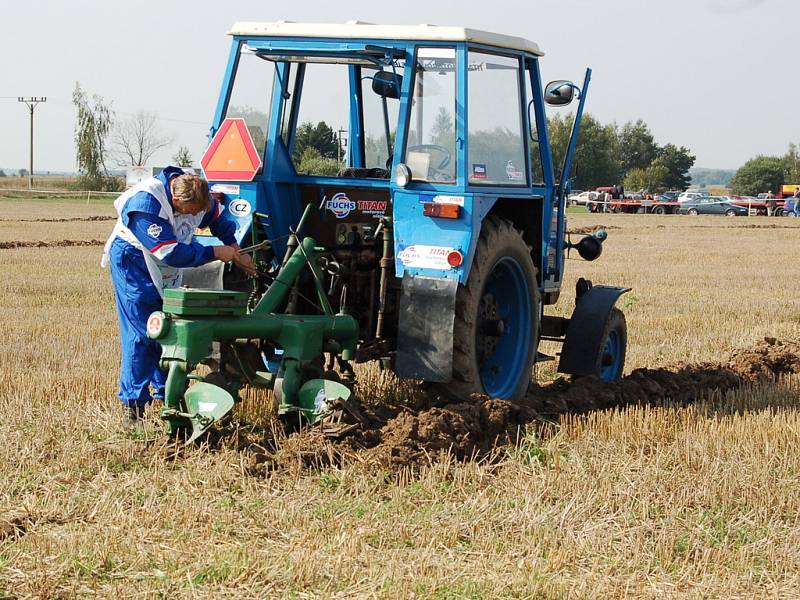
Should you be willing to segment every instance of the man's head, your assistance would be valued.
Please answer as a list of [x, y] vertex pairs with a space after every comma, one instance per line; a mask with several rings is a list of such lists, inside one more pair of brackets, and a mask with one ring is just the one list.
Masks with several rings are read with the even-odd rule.
[[196, 175], [185, 174], [176, 176], [170, 180], [170, 187], [172, 195], [172, 203], [175, 211], [182, 214], [190, 214], [195, 215], [208, 209], [210, 202], [209, 190], [207, 182], [202, 178]]

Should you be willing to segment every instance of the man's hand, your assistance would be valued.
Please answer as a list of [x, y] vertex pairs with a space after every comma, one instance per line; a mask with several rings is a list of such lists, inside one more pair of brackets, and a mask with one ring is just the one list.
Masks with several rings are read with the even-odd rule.
[[239, 254], [236, 259], [234, 259], [235, 264], [249, 275], [255, 275], [255, 267], [253, 263], [252, 257], [248, 254]]
[[230, 246], [213, 246], [215, 259], [225, 262], [233, 262], [249, 275], [254, 275], [256, 270], [252, 258], [249, 254], [240, 254], [238, 243]]
[[215, 259], [224, 262], [229, 262], [237, 260], [239, 257], [239, 252], [238, 247], [230, 246], [213, 246], [213, 250]]

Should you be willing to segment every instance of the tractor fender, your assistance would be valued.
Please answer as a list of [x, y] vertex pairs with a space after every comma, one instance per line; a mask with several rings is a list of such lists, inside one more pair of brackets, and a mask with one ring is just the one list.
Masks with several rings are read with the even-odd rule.
[[576, 376], [593, 374], [601, 347], [608, 317], [619, 297], [631, 288], [595, 285], [580, 297], [570, 319], [561, 353], [558, 371]]
[[456, 297], [458, 281], [454, 279], [443, 279], [410, 275], [407, 270], [403, 277], [400, 301], [397, 346], [394, 369], [399, 378], [418, 379], [430, 382], [447, 382], [452, 379], [453, 359], [453, 337]]

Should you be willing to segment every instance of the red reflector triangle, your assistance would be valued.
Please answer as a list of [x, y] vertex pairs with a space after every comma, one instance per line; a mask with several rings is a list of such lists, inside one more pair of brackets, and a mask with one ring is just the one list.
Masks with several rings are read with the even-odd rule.
[[201, 159], [201, 165], [208, 180], [233, 181], [251, 181], [262, 166], [262, 162], [245, 122], [243, 118], [229, 118], [224, 120]]

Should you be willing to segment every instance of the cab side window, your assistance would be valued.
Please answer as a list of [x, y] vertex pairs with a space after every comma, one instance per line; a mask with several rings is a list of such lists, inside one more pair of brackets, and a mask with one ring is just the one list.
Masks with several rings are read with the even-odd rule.
[[469, 51], [468, 72], [468, 181], [473, 184], [514, 185], [522, 186], [527, 185], [527, 159], [525, 149], [520, 91], [520, 59], [473, 51]]

